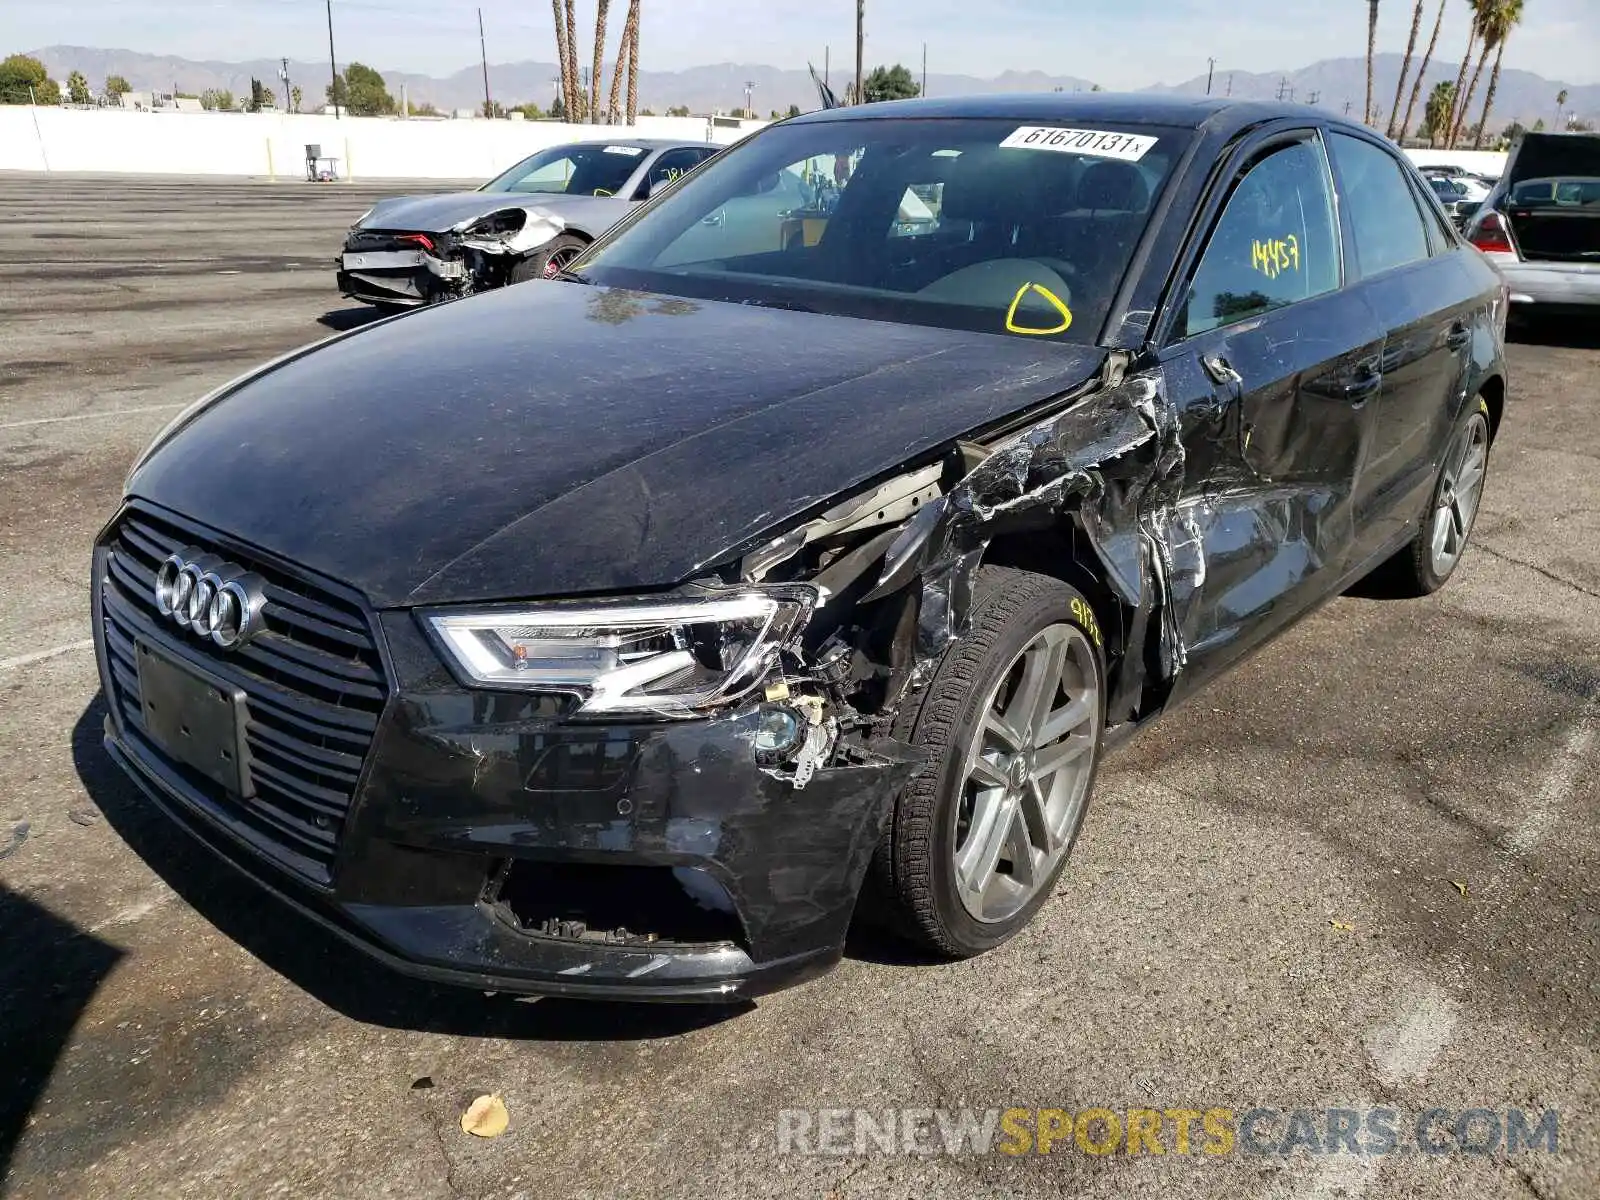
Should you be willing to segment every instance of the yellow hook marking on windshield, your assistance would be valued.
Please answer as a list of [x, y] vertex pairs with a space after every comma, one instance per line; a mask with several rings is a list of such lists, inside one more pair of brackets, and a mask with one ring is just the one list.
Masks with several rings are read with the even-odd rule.
[[[1018, 289], [1006, 317], [1006, 330], [1013, 333], [1034, 336], [1048, 336], [1064, 332], [1072, 325], [1073, 316], [1066, 303], [1050, 290], [1036, 283], [1028, 282]], [[1053, 328], [1035, 328], [1018, 325], [1016, 321], [1018, 309], [1030, 290], [1039, 294], [1061, 314], [1062, 322]]]

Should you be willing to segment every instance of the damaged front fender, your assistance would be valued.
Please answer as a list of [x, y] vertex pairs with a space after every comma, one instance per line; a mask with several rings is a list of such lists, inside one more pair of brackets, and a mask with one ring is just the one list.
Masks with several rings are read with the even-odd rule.
[[[1186, 459], [1178, 417], [1159, 367], [1126, 374], [1126, 359], [1114, 358], [1094, 386], [1055, 412], [990, 444], [963, 443], [951, 449], [950, 462], [911, 471], [835, 508], [746, 557], [745, 579], [760, 579], [783, 565], [798, 578], [805, 578], [806, 546], [827, 545], [809, 578], [838, 593], [855, 586], [848, 613], [834, 610], [835, 631], [822, 647], [838, 656], [842, 641], [853, 654], [853, 671], [832, 689], [835, 701], [890, 716], [967, 628], [976, 574], [995, 537], [1039, 534], [1069, 526], [1095, 562], [1084, 563], [1128, 611], [1115, 694], [1141, 714], [1163, 697], [1187, 661], [1187, 647], [1174, 595], [1193, 596], [1204, 579], [1204, 560], [1191, 515], [1181, 503]], [[873, 624], [856, 616], [897, 606], [908, 614], [893, 634], [873, 640]], [[873, 678], [890, 681], [874, 696], [849, 691]], [[856, 545], [838, 545], [841, 535], [855, 535]]]

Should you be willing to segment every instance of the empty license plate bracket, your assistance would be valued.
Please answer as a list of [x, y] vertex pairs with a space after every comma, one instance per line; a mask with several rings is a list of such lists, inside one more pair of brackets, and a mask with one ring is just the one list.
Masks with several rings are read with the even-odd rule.
[[136, 659], [143, 724], [149, 737], [170, 756], [194, 769], [243, 800], [253, 797], [254, 789], [250, 774], [245, 733], [247, 714], [244, 692], [189, 665], [175, 662], [147, 643], [136, 640]]

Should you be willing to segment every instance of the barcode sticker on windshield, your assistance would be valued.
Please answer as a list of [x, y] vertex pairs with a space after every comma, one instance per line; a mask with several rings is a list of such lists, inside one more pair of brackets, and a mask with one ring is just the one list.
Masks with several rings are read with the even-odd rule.
[[1001, 147], [1036, 149], [1137, 162], [1160, 140], [1155, 136], [1069, 128], [1023, 126], [1017, 129], [1000, 143]]
[[616, 145], [609, 145], [604, 148], [604, 153], [617, 155], [638, 156], [643, 152], [642, 148], [636, 147]]

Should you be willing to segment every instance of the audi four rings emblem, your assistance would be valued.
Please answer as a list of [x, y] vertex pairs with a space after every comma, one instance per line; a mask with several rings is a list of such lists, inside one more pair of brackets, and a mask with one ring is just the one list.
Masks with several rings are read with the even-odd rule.
[[223, 649], [232, 649], [249, 641], [263, 629], [264, 581], [257, 575], [197, 549], [186, 548], [165, 558], [158, 569], [153, 596], [159, 612], [198, 637], [207, 638]]

